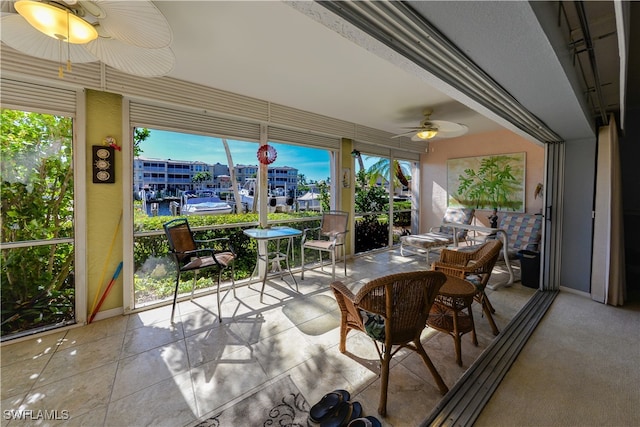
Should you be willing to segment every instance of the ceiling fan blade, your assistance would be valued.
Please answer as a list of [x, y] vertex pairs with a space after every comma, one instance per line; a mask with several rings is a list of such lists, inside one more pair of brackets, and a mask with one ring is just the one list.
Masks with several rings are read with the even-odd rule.
[[433, 120], [429, 122], [434, 126], [437, 127], [439, 131], [444, 132], [454, 132], [462, 130], [465, 126], [461, 124], [453, 122], [438, 120]]
[[433, 113], [433, 109], [427, 107], [424, 111], [424, 116], [419, 127], [413, 128], [408, 128], [412, 131], [395, 136], [411, 136], [411, 140], [416, 142], [425, 141], [425, 139], [420, 138], [416, 135], [422, 131], [437, 131], [436, 135], [428, 140], [434, 139], [451, 138], [463, 135], [468, 132], [468, 128], [463, 124], [441, 120], [431, 120], [430, 117]]
[[[98, 17], [99, 25], [113, 38], [135, 46], [157, 49], [169, 46], [172, 40], [172, 31], [165, 17], [151, 1], [127, 1], [97, 0], [92, 3], [104, 11], [104, 17]], [[85, 9], [91, 12], [90, 8]]]
[[11, 47], [27, 55], [56, 62], [66, 62], [68, 58], [72, 63], [83, 63], [94, 62], [99, 59], [86, 50], [85, 45], [63, 43], [38, 31], [33, 27], [21, 16], [17, 14], [11, 14], [2, 17], [1, 21], [2, 29], [2, 41]]
[[461, 136], [467, 133], [469, 129], [466, 125], [459, 124], [459, 128], [457, 130], [445, 131], [439, 131], [438, 135], [436, 135], [442, 138], [452, 138]]
[[412, 130], [412, 131], [399, 134], [392, 136], [391, 139], [407, 136], [409, 136], [414, 134], [418, 131], [416, 130]]
[[168, 74], [173, 68], [175, 64], [175, 56], [172, 50], [168, 47], [157, 49], [150, 49], [131, 45], [115, 39], [105, 39], [99, 38], [85, 45], [89, 51], [107, 65], [129, 74], [147, 77], [159, 77]]

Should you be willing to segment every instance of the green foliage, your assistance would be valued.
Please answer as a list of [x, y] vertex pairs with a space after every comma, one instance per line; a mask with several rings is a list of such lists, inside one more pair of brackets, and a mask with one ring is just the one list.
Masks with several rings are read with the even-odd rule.
[[356, 219], [355, 224], [355, 252], [358, 253], [387, 246], [389, 226], [387, 216], [378, 214], [389, 210], [389, 195], [384, 188], [376, 185], [368, 185], [372, 182], [370, 173], [360, 169], [356, 175], [357, 185], [355, 191], [355, 206], [356, 212], [361, 213], [361, 217]]
[[328, 184], [324, 181], [320, 181], [317, 186], [319, 190], [319, 195], [318, 197], [320, 201], [323, 211], [330, 211], [330, 197], [329, 188]]
[[406, 227], [411, 225], [411, 201], [403, 201], [401, 202], [393, 202], [394, 209], [393, 220], [393, 225], [396, 227]]
[[[72, 122], [70, 118], [2, 109], [1, 114], [1, 129], [0, 136], [2, 161], [0, 167], [0, 192], [2, 225], [1, 238], [3, 242], [18, 242], [73, 237], [73, 218]], [[72, 275], [74, 254], [73, 244], [59, 243], [49, 245], [4, 249], [2, 253], [1, 299], [2, 303], [2, 335], [13, 333], [39, 326], [73, 320], [73, 279]]]
[[298, 174], [297, 179], [297, 187], [299, 194], [303, 194], [310, 190], [306, 177], [304, 174]]
[[[368, 170], [359, 170], [356, 175], [355, 203], [355, 211], [362, 215], [355, 220], [355, 252], [358, 253], [370, 250], [387, 247], [389, 239], [389, 218], [387, 213], [389, 209], [389, 194], [385, 188], [375, 185], [379, 176], [388, 176], [390, 163], [388, 159], [382, 159]], [[411, 201], [393, 202], [394, 211], [393, 218], [393, 227], [408, 227], [411, 223]], [[402, 170], [399, 162], [395, 162], [396, 174], [394, 178], [400, 179], [397, 172]]]
[[386, 247], [388, 243], [388, 238], [389, 226], [388, 221], [381, 220], [381, 219], [374, 215], [367, 215], [362, 218], [355, 221], [355, 248], [356, 254], [370, 250]]
[[484, 158], [478, 170], [466, 169], [463, 175], [458, 176], [460, 184], [456, 194], [463, 197], [458, 199], [460, 203], [477, 208], [489, 207], [497, 209], [504, 208], [513, 208], [521, 202], [511, 199], [518, 190], [518, 182], [514, 176], [510, 162], [514, 160], [513, 157], [502, 155]]
[[[151, 236], [139, 236], [134, 239], [134, 258], [135, 270], [134, 279], [136, 306], [149, 302], [162, 300], [173, 295], [176, 275], [174, 262], [170, 256], [166, 237], [164, 233]], [[190, 216], [189, 223], [197, 240], [204, 240], [222, 237], [228, 237], [237, 256], [235, 264], [235, 280], [248, 279], [254, 271], [257, 252], [257, 243], [242, 232], [246, 228], [255, 227], [259, 219], [256, 213]], [[300, 229], [319, 226], [319, 220], [308, 222], [305, 218], [317, 216], [315, 212], [298, 212], [296, 213], [272, 213], [268, 215], [269, 222], [287, 221], [287, 226]], [[149, 217], [138, 211], [134, 217], [135, 232], [163, 230], [162, 225], [176, 217], [167, 216]], [[196, 289], [204, 289], [214, 286], [216, 281], [216, 272], [203, 272], [199, 273]], [[193, 275], [188, 273], [180, 276], [179, 294], [191, 292], [193, 281]], [[300, 244], [293, 244], [293, 259], [300, 261]], [[306, 261], [311, 262], [317, 260], [317, 252], [313, 251], [306, 257]], [[231, 272], [227, 271], [223, 276], [223, 281], [231, 281]], [[216, 226], [223, 226], [223, 228], [205, 229]], [[300, 218], [299, 222], [290, 220]]]
[[150, 135], [150, 130], [146, 128], [135, 128], [134, 132], [133, 141], [133, 153], [134, 157], [138, 157], [143, 151], [140, 146], [140, 143], [148, 139]]
[[356, 212], [360, 212], [364, 213], [371, 212], [380, 212], [386, 210], [389, 202], [389, 196], [384, 188], [377, 186], [366, 186], [368, 176], [365, 171], [359, 171], [356, 177], [359, 185], [356, 187], [355, 196], [355, 204]]
[[197, 172], [192, 178], [192, 182], [197, 183], [201, 183], [206, 181], [210, 181], [212, 178], [210, 172], [206, 171], [200, 171], [202, 172]]

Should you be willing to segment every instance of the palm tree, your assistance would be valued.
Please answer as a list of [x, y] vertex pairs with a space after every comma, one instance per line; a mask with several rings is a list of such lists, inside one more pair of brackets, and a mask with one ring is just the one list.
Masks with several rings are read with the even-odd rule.
[[211, 176], [210, 172], [206, 171], [202, 171], [197, 173], [192, 177], [192, 182], [199, 184], [202, 184], [202, 182], [209, 181], [211, 180]]
[[[368, 170], [369, 180], [369, 184], [373, 186], [379, 177], [387, 180], [390, 175], [390, 162], [388, 158], [380, 158], [377, 162], [370, 166]], [[406, 168], [407, 167], [394, 158], [393, 163], [393, 171], [394, 187], [398, 188], [401, 185], [407, 187], [409, 186], [409, 182], [406, 176], [411, 174]]]
[[241, 198], [239, 192], [238, 186], [236, 183], [235, 173], [235, 169], [231, 154], [227, 140], [223, 138], [222, 142], [224, 146], [227, 158], [228, 167], [230, 175], [230, 180], [232, 184], [232, 188], [234, 196], [235, 206], [235, 210], [237, 214], [241, 212], [240, 206], [241, 202]]
[[309, 191], [310, 186], [309, 188], [305, 174], [298, 174], [297, 177], [297, 189], [300, 195], [301, 194], [308, 191]]
[[359, 171], [364, 171], [365, 169], [363, 160], [360, 152], [356, 150], [355, 149], [352, 153], [353, 156], [355, 152], [355, 157], [358, 161], [359, 165]]

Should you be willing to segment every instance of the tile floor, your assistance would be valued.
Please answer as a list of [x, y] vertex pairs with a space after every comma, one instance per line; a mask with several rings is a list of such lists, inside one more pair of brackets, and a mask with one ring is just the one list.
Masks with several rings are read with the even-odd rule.
[[[339, 338], [339, 311], [328, 286], [331, 280], [329, 267], [324, 272], [309, 270], [303, 282], [298, 279], [300, 294], [279, 279], [267, 282], [264, 303], [260, 303], [258, 284], [239, 287], [236, 299], [229, 293], [223, 304], [223, 323], [218, 323], [214, 294], [179, 303], [175, 324], [171, 326], [169, 307], [98, 321], [90, 325], [57, 332], [40, 338], [2, 346], [1, 351], [1, 410], [56, 410], [61, 419], [68, 414], [70, 420], [41, 425], [96, 426], [188, 426], [238, 401], [284, 375], [289, 375], [311, 405], [327, 392], [337, 388], [346, 388], [363, 406], [365, 415], [376, 415], [379, 394], [378, 361], [374, 345], [363, 333], [351, 332], [347, 344], [348, 355], [337, 350]], [[383, 421], [384, 426], [415, 426], [430, 413], [441, 397], [429, 373], [417, 354], [404, 350], [393, 358], [388, 395], [388, 415]], [[479, 344], [474, 348], [468, 333], [462, 340], [463, 367], [456, 365], [452, 337], [427, 328], [423, 335], [426, 349], [450, 389], [494, 337], [478, 306], [473, 304]], [[352, 290], [368, 279], [396, 272], [428, 268], [423, 257], [401, 257], [398, 249], [354, 258], [348, 263], [349, 275], [344, 281]], [[487, 292], [496, 309], [495, 320], [502, 329], [535, 291], [516, 282], [513, 286]], [[505, 270], [497, 266], [491, 282], [505, 280]], [[3, 416], [1, 426], [29, 425], [22, 421], [10, 421]]]

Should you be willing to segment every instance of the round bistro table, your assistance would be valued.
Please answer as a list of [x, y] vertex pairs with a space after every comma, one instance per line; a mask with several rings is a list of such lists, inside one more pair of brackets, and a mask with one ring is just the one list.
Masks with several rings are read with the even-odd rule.
[[451, 276], [447, 276], [447, 280], [440, 289], [439, 293], [435, 300], [427, 320], [428, 326], [452, 336], [454, 340], [456, 355], [456, 363], [462, 367], [461, 352], [461, 337], [466, 333], [471, 332], [474, 345], [478, 345], [473, 318], [471, 306], [476, 290], [475, 286], [466, 280]]

